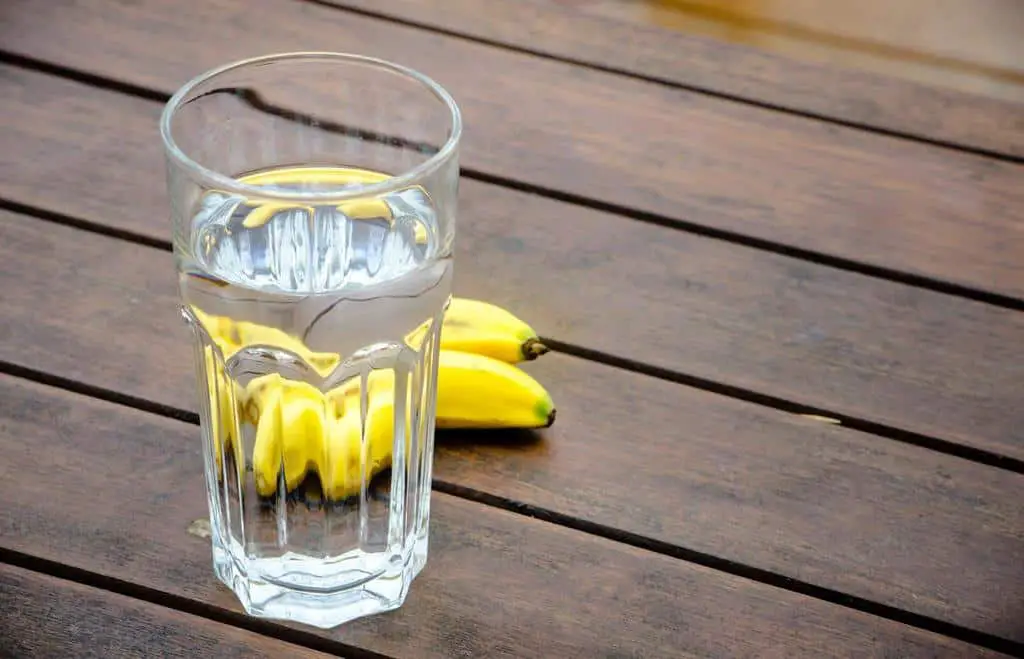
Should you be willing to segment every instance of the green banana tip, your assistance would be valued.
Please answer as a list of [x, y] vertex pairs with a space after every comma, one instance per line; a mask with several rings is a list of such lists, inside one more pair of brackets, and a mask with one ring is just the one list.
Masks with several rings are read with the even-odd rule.
[[542, 355], [550, 351], [551, 350], [538, 339], [534, 338], [530, 338], [523, 343], [522, 350], [524, 356], [526, 360], [533, 360]]
[[533, 427], [542, 428], [548, 428], [554, 423], [556, 416], [556, 409], [553, 402], [549, 396], [545, 396], [545, 399], [537, 402], [534, 408], [534, 412], [538, 420], [543, 419], [543, 423], [539, 423]]

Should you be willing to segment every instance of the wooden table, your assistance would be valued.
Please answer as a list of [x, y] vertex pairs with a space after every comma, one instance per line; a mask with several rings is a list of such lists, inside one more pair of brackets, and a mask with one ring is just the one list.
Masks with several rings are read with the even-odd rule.
[[[1013, 0], [909, 1], [899, 10], [929, 29], [875, 31], [838, 10], [832, 22], [798, 24], [815, 2], [762, 3], [529, 0], [242, 0], [94, 2], [7, 0], [0, 11], [0, 310], [0, 657], [615, 657], [968, 657], [1024, 654], [1024, 75], [1019, 66], [1021, 5]], [[527, 367], [556, 397], [559, 421], [532, 443], [508, 443], [485, 433], [438, 437], [429, 563], [403, 609], [326, 632], [247, 618], [211, 570], [209, 540], [196, 530], [206, 513], [189, 340], [177, 314], [157, 117], [167, 96], [189, 77], [220, 63], [261, 53], [299, 49], [354, 51], [412, 64], [450, 88], [466, 114], [455, 293], [506, 305], [539, 329], [556, 351]], [[938, 42], [976, 53], [977, 58], [937, 51]]]

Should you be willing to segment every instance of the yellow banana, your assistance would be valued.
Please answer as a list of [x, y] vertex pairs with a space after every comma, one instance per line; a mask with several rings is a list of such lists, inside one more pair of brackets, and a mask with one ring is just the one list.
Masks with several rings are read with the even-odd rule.
[[281, 416], [280, 412], [282, 391], [279, 387], [269, 387], [261, 403], [262, 413], [258, 421], [253, 454], [253, 466], [257, 492], [262, 496], [269, 496], [277, 489], [282, 450], [281, 443]]
[[554, 422], [556, 411], [551, 395], [531, 376], [514, 365], [483, 355], [442, 349], [439, 354], [436, 411], [436, 428], [537, 428], [548, 427]]
[[[451, 302], [442, 322], [440, 349], [485, 355], [512, 364], [535, 359], [549, 351], [529, 325], [505, 309], [483, 301], [454, 297]], [[341, 356], [336, 353], [311, 351], [301, 340], [278, 329], [246, 321], [233, 321], [226, 317], [210, 316], [193, 307], [195, 313], [209, 333], [220, 343], [226, 359], [245, 346], [264, 345], [287, 350], [299, 356], [323, 377], [328, 376], [341, 361]], [[428, 320], [405, 337], [406, 344], [418, 351], [432, 322]]]
[[309, 383], [284, 379], [276, 373], [253, 380], [246, 391], [249, 401], [256, 409], [256, 438], [253, 450], [253, 463], [258, 493], [265, 496], [271, 494], [276, 488], [282, 469], [287, 490], [292, 490], [302, 482], [308, 471], [318, 469], [324, 460], [326, 428], [328, 423], [324, 395]]
[[232, 330], [233, 322], [230, 318], [222, 316], [211, 316], [195, 306], [191, 306], [190, 310], [199, 323], [221, 350], [226, 358], [238, 348], [237, 339]]
[[[436, 408], [436, 426], [440, 428], [537, 428], [551, 426], [555, 417], [555, 406], [549, 393], [532, 377], [515, 366], [487, 356], [442, 349], [439, 354]], [[360, 380], [354, 378], [325, 394], [327, 399], [333, 402], [332, 408], [340, 416], [359, 413]], [[368, 406], [381, 405], [380, 401], [392, 402], [394, 398], [394, 376], [391, 370], [375, 370], [370, 373], [369, 382]]]
[[[338, 354], [310, 351], [299, 339], [272, 327], [210, 315], [193, 308], [197, 318], [213, 339], [215, 346], [204, 346], [218, 473], [221, 468], [222, 446], [231, 447], [239, 470], [244, 463], [238, 424], [246, 422], [256, 427], [252, 461], [258, 494], [266, 497], [276, 492], [282, 477], [287, 491], [296, 488], [311, 470], [318, 474], [327, 497], [337, 500], [358, 494], [364, 474], [368, 480], [391, 464], [394, 432], [394, 372], [386, 369], [371, 371], [367, 379], [367, 403], [364, 419], [360, 395], [363, 379], [355, 377], [325, 393], [305, 382], [288, 380], [275, 373], [258, 377], [242, 388], [224, 373], [223, 362], [244, 346], [266, 345], [292, 351], [325, 377], [342, 361]], [[487, 302], [455, 297], [442, 324], [435, 419], [437, 428], [538, 428], [552, 425], [556, 409], [550, 395], [537, 381], [513, 364], [547, 352], [534, 331], [511, 313]], [[406, 338], [414, 348], [419, 349], [430, 323], [426, 323]], [[411, 434], [410, 418], [413, 402], [406, 406], [406, 426]]]
[[[214, 345], [204, 342], [201, 372], [204, 377], [212, 425], [209, 431], [212, 441], [218, 478], [222, 473], [222, 460], [223, 450], [230, 447], [234, 450], [235, 464], [238, 469], [243, 468], [241, 443], [236, 436], [238, 403], [243, 393], [238, 385], [229, 378], [224, 368], [226, 356], [238, 348], [224, 335], [230, 324], [230, 319], [210, 316], [194, 306], [189, 308], [194, 317], [212, 340]], [[222, 354], [219, 358], [215, 348]]]
[[[451, 301], [442, 323], [440, 349], [485, 355], [512, 364], [535, 359], [549, 351], [530, 326], [507, 310], [489, 303], [472, 299], [455, 297]], [[407, 344], [418, 350], [431, 321], [427, 321], [406, 337]]]
[[[317, 471], [326, 496], [335, 501], [359, 494], [364, 472], [367, 480], [391, 465], [394, 436], [395, 398], [394, 373], [388, 369], [370, 373], [365, 420], [360, 399], [361, 379], [357, 377], [324, 394], [307, 384], [287, 381], [274, 374], [253, 380], [246, 389], [248, 419], [256, 416], [257, 432], [253, 460], [258, 492], [265, 496], [275, 492], [283, 464], [285, 488], [294, 490], [309, 471]], [[551, 397], [537, 381], [513, 365], [486, 356], [442, 350], [439, 355], [436, 424], [437, 428], [535, 428], [551, 426], [555, 418], [555, 408]], [[410, 448], [412, 400], [405, 406], [406, 448]]]
[[[364, 430], [358, 398], [358, 379], [353, 404], [347, 404], [341, 417], [332, 421], [327, 442], [329, 464], [325, 464], [320, 471], [322, 485], [329, 499], [340, 500], [359, 494], [363, 477], [363, 465], [365, 465], [365, 478], [367, 482], [380, 472], [391, 466], [394, 434], [394, 391], [392, 378], [391, 386], [374, 387], [372, 382], [369, 389], [367, 410]], [[410, 415], [407, 407], [406, 413], [407, 429]], [[365, 430], [366, 441], [364, 445], [362, 434]], [[379, 371], [387, 374], [391, 371]]]
[[[360, 401], [361, 381], [359, 377], [353, 377], [329, 391], [325, 395], [335, 418], [339, 418], [344, 414], [354, 410], [358, 414], [360, 410]], [[383, 369], [379, 370], [371, 370], [367, 378], [368, 384], [368, 396], [380, 395], [377, 392], [384, 392], [388, 395], [393, 395], [394, 384], [393, 380], [394, 376], [391, 370]]]
[[[537, 428], [550, 426], [555, 420], [555, 406], [550, 395], [536, 380], [513, 365], [486, 356], [443, 350], [439, 354], [436, 428]], [[356, 378], [326, 395], [337, 402], [335, 406], [342, 416], [331, 421], [327, 456], [331, 463], [330, 472], [319, 471], [327, 497], [339, 499], [358, 494], [362, 478], [361, 469], [365, 463], [367, 480], [391, 465], [394, 436], [394, 411], [395, 393], [393, 371], [381, 370], [370, 373], [364, 445], [361, 438], [360, 380]], [[411, 425], [411, 404], [406, 406], [406, 450], [410, 448], [409, 434], [416, 431]]]
[[362, 480], [362, 465], [366, 463], [368, 480], [390, 465], [392, 452], [394, 395], [393, 378], [390, 371], [375, 371], [370, 379], [365, 429], [367, 440], [365, 457], [362, 448], [363, 420], [359, 398], [360, 380], [356, 378], [326, 396], [310, 385], [285, 379], [273, 374], [254, 379], [246, 389], [248, 419], [257, 425], [253, 461], [257, 490], [261, 496], [269, 496], [276, 491], [283, 466], [286, 489], [290, 491], [299, 485], [309, 471], [316, 471], [329, 498], [339, 500], [358, 494]]
[[[217, 473], [222, 474], [222, 447], [233, 449], [236, 468], [240, 470], [244, 464], [241, 443], [236, 435], [238, 426], [237, 410], [244, 393], [241, 389], [225, 372], [222, 360], [217, 357], [212, 346], [207, 345], [203, 347], [204, 357], [204, 371], [207, 382], [207, 391], [212, 421], [211, 435], [213, 443]], [[218, 342], [222, 351], [226, 348]]]
[[[318, 470], [325, 496], [330, 500], [341, 501], [361, 493], [362, 474], [361, 467], [362, 462], [361, 449], [361, 415], [357, 412], [331, 420], [328, 427], [327, 452], [329, 462]], [[368, 472], [367, 479], [371, 477]]]

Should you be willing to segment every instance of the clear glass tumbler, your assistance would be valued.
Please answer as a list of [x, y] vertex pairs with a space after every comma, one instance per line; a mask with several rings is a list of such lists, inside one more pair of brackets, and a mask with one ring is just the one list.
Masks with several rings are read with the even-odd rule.
[[165, 107], [160, 128], [166, 151], [174, 249], [183, 314], [193, 333], [215, 572], [252, 615], [330, 627], [358, 617], [399, 607], [426, 561], [439, 335], [451, 294], [461, 120], [455, 101], [436, 83], [409, 68], [367, 57], [330, 53], [290, 53], [237, 62], [200, 75], [177, 92]]

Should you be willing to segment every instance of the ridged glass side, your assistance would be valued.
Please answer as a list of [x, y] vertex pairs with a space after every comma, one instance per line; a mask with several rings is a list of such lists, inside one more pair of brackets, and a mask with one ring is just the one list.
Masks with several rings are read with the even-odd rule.
[[328, 627], [368, 614], [394, 609], [405, 600], [411, 581], [426, 563], [440, 315], [421, 324], [412, 341], [367, 346], [335, 365], [331, 372], [282, 347], [269, 345], [247, 346], [226, 356], [208, 325], [211, 319], [186, 307], [185, 316], [193, 330], [200, 396], [200, 413], [216, 575], [237, 594], [247, 612]]

